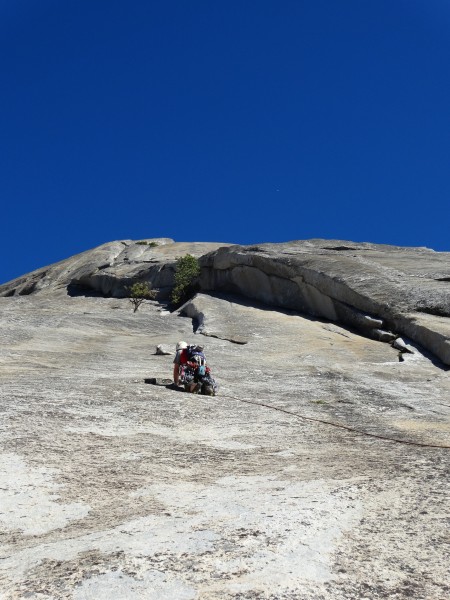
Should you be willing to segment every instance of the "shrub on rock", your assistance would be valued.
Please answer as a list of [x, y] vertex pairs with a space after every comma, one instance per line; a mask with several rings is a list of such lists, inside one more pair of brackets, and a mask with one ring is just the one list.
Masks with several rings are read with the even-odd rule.
[[195, 284], [200, 272], [200, 266], [197, 258], [189, 254], [187, 254], [183, 257], [178, 258], [176, 265], [175, 276], [175, 285], [172, 291], [171, 300], [174, 305], [179, 305], [188, 299], [194, 290]]
[[156, 299], [156, 291], [151, 289], [147, 282], [137, 282], [130, 286], [127, 290], [129, 294], [129, 301], [133, 304], [134, 310], [135, 313], [144, 300], [149, 299]]

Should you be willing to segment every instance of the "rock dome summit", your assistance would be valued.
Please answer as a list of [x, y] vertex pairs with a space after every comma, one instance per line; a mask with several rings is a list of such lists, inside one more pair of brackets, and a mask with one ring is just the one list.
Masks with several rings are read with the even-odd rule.
[[[308, 240], [245, 246], [153, 238], [111, 242], [0, 285], [1, 460], [0, 465], [0, 598], [7, 600], [30, 598], [66, 599], [105, 598], [350, 600], [387, 598], [441, 600], [450, 596], [446, 520], [449, 510], [450, 395], [450, 252], [333, 240]], [[201, 341], [220, 388], [217, 397], [190, 395], [167, 385], [149, 385], [171, 377], [174, 346], [180, 340]], [[177, 259], [190, 253], [201, 267], [194, 296], [173, 312], [169, 304]], [[158, 294], [133, 311], [127, 296], [134, 282], [147, 282]]]
[[232, 293], [263, 302], [275, 308], [295, 310], [303, 314], [326, 319], [353, 328], [370, 337], [388, 342], [399, 336], [407, 336], [434, 354], [445, 364], [450, 364], [450, 253], [436, 252], [427, 248], [411, 248], [383, 245], [324, 240], [311, 240], [253, 246], [241, 246], [212, 243], [177, 243], [167, 237], [133, 242], [128, 240], [109, 243], [56, 264], [38, 270], [0, 286], [0, 297], [43, 293], [94, 294], [118, 298], [126, 296], [126, 288], [134, 281], [148, 281], [153, 288], [158, 288], [160, 299], [167, 299], [173, 284], [175, 261], [178, 256], [188, 253], [199, 258], [201, 269], [199, 286], [202, 291]]

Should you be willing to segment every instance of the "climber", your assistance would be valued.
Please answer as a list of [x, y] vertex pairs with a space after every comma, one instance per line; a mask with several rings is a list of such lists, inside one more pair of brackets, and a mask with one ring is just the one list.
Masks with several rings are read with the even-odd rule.
[[176, 348], [177, 352], [174, 361], [174, 371], [173, 376], [175, 385], [184, 385], [185, 390], [192, 393], [200, 393], [206, 395], [215, 395], [218, 388], [216, 383], [211, 373], [211, 370], [206, 363], [206, 359], [203, 352], [204, 347], [200, 345], [189, 345], [185, 342], [179, 342]]

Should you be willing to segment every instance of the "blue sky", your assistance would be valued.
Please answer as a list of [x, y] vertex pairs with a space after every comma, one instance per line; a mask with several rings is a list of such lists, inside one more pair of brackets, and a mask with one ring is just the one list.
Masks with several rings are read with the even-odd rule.
[[437, 250], [449, 250], [450, 161], [450, 6], [447, 0], [279, 0], [273, 1], [133, 0], [0, 0], [0, 194], [2, 207], [0, 283], [108, 241], [164, 236], [182, 240], [252, 243], [317, 237], [432, 247]]

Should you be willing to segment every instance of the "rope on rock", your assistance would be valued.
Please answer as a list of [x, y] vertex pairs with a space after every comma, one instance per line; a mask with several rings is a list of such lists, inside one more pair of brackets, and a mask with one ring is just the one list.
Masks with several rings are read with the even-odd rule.
[[445, 449], [450, 449], [450, 445], [444, 445], [430, 444], [398, 439], [358, 430], [349, 426], [334, 422], [310, 417], [281, 408], [273, 405], [241, 398], [234, 396], [221, 395], [221, 397], [230, 398], [245, 403], [263, 407], [285, 413], [307, 421], [314, 422], [346, 430], [359, 435], [370, 437], [390, 442], [408, 445], [423, 447]]

